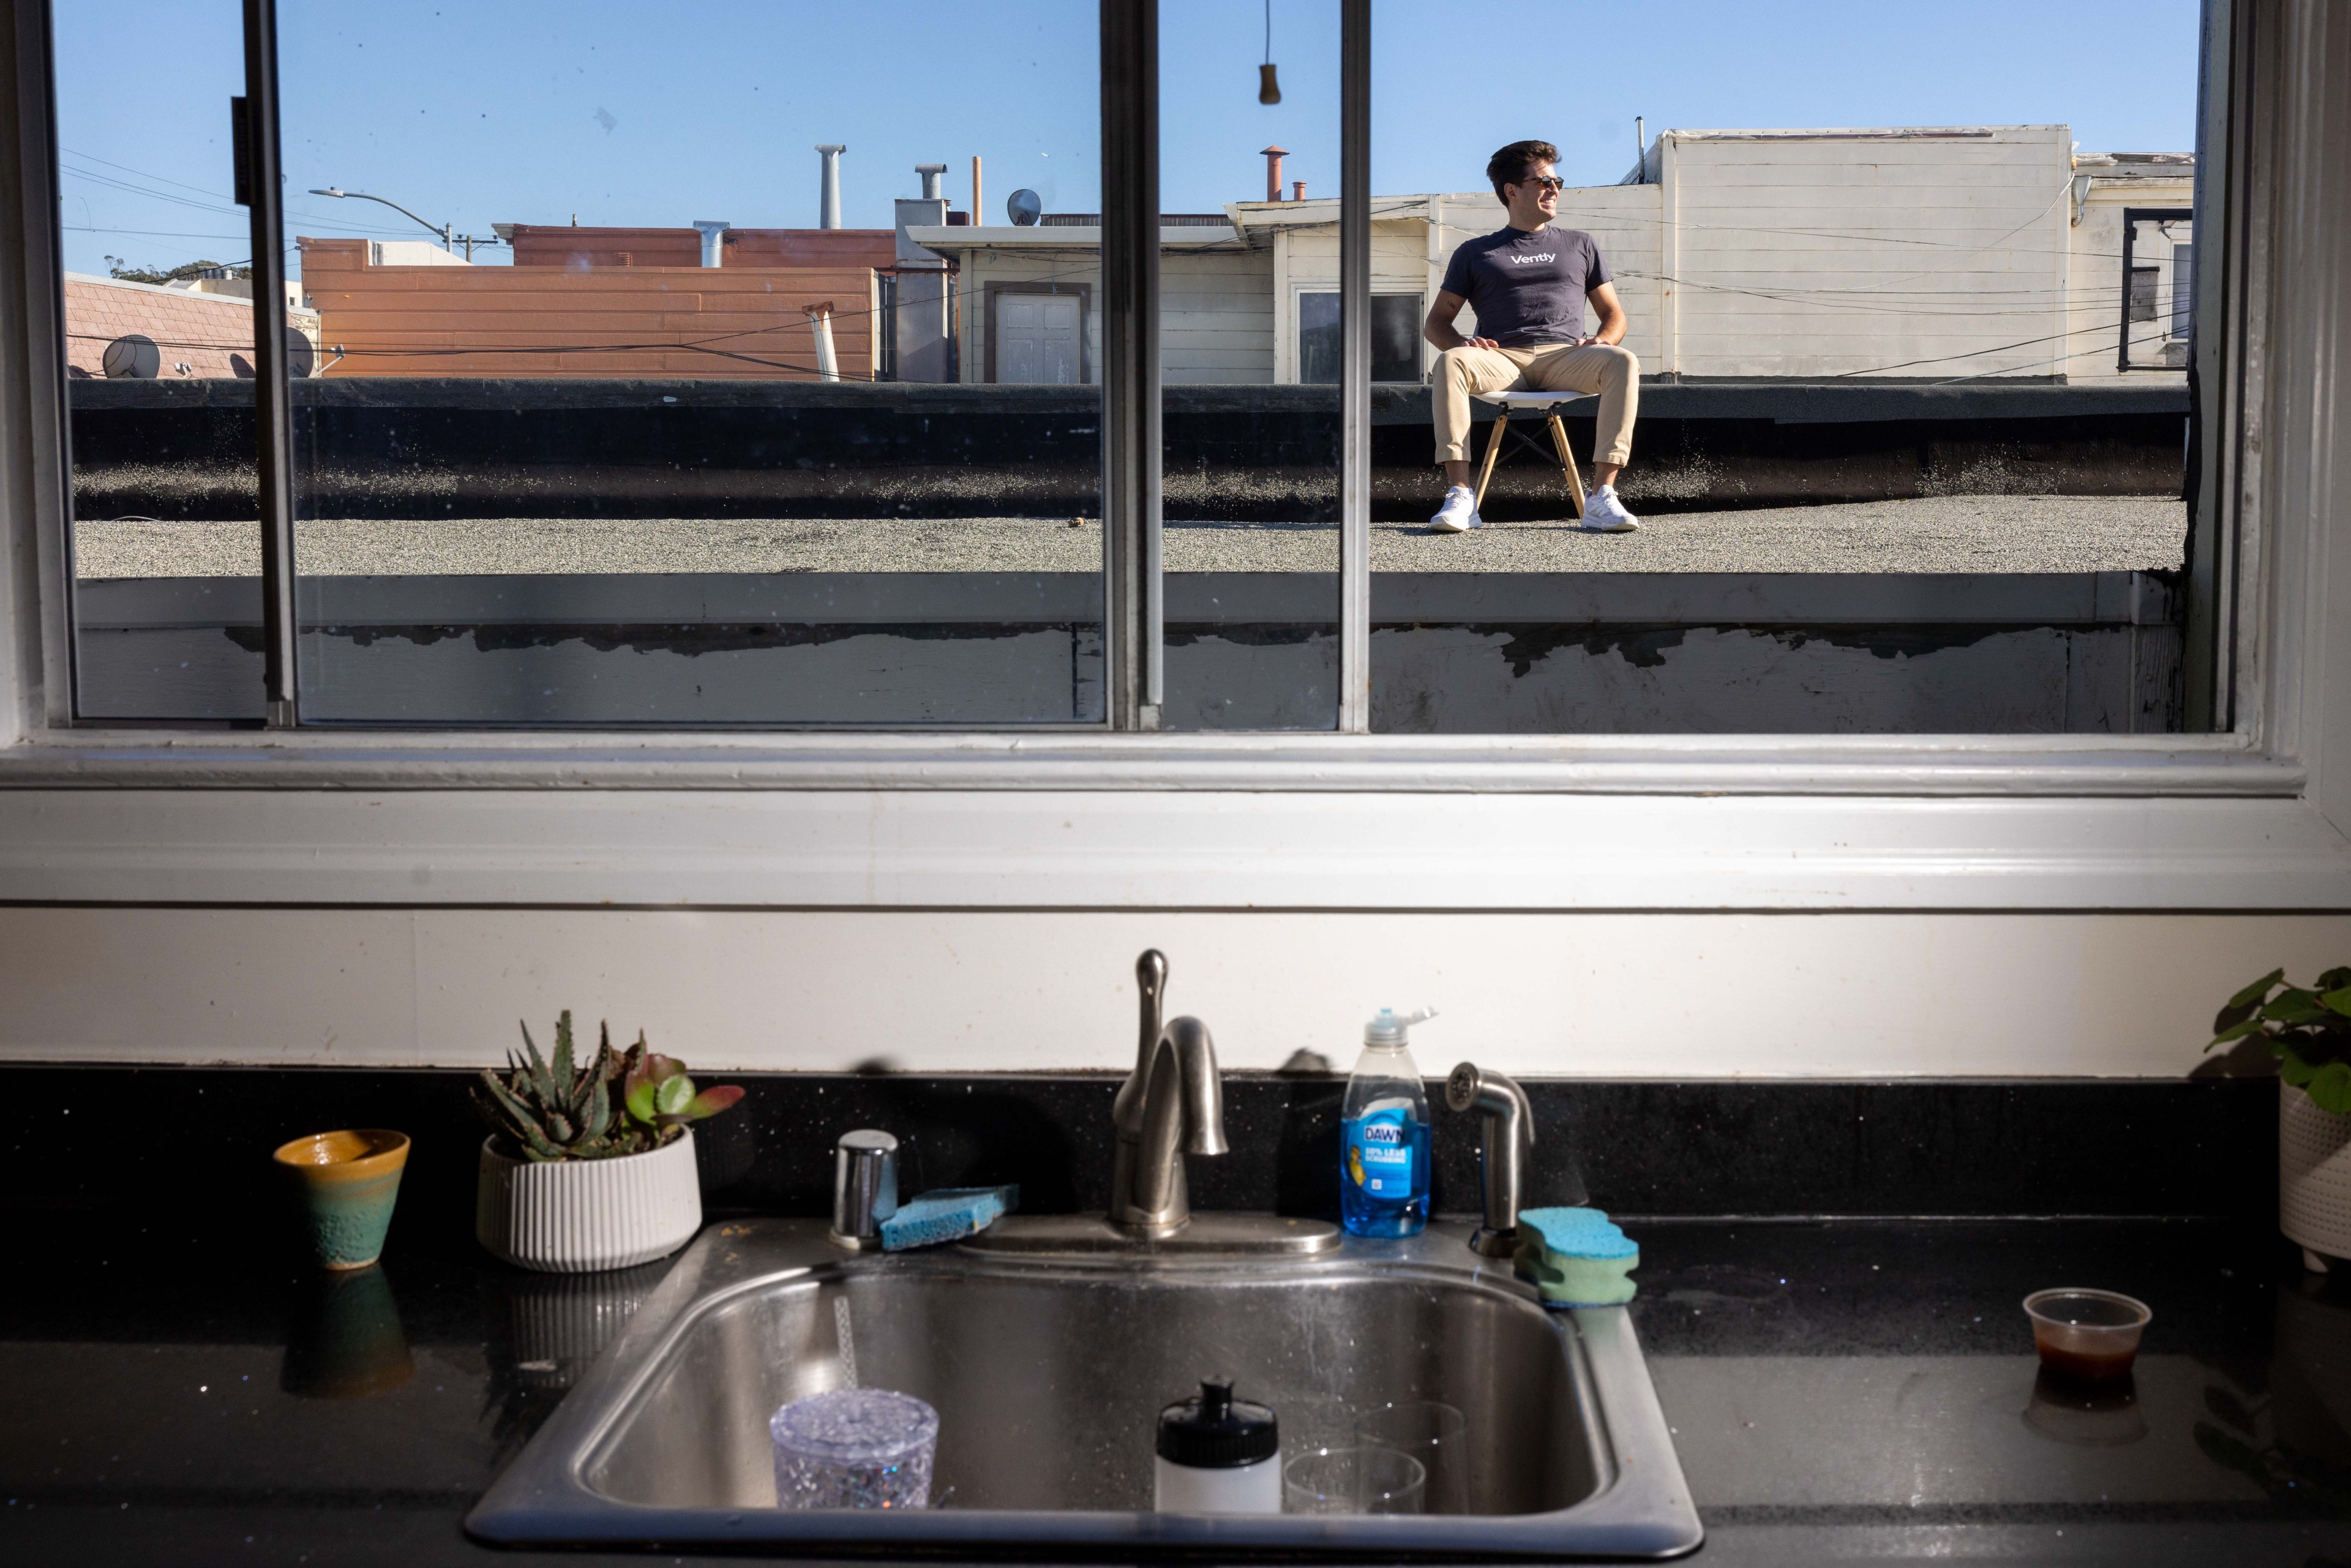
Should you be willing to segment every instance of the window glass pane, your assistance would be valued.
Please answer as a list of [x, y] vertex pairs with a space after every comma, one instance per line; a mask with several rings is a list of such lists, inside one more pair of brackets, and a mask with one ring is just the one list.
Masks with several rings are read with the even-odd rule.
[[[1420, 326], [1424, 308], [1419, 295], [1374, 294], [1371, 302], [1371, 345], [1374, 382], [1410, 382], [1419, 379]], [[1301, 292], [1299, 296], [1299, 380], [1308, 383], [1339, 384], [1342, 371], [1340, 294], [1334, 292]]]
[[1340, 442], [1338, 386], [1339, 4], [1333, 0], [1190, 0], [1161, 6], [1161, 85], [1165, 627], [1165, 727], [1330, 729], [1337, 719]]
[[1099, 332], [1086, 263], [1046, 246], [1008, 289], [976, 287], [964, 243], [1019, 190], [1063, 222], [1099, 204], [1096, 9], [1077, 0], [1029, 0], [987, 12], [920, 2], [890, 9], [884, 47], [834, 47], [839, 7], [771, 2], [669, 8], [505, 3], [464, 6], [280, 5], [286, 160], [302, 287], [322, 321], [321, 374], [295, 388], [303, 717], [325, 722], [637, 725], [1094, 723], [1102, 714]]
[[[1488, 0], [1383, 0], [1375, 28], [1374, 199], [1382, 219], [1416, 236], [1424, 296], [1455, 332], [1499, 344], [1456, 350], [1374, 432], [1373, 727], [1418, 732], [2130, 732], [2181, 726], [2184, 485], [2199, 6], [2074, 0], [1951, 9], [1667, 0], [1641, 8], [1641, 30], [1675, 47], [1575, 69], [1572, 96], [1454, 95], [1431, 114], [1426, 63], [1525, 29], [1525, 9]], [[1476, 530], [1436, 531], [1444, 456], [1479, 503]], [[1639, 531], [1587, 531], [1610, 507], [1574, 497], [1626, 458], [1614, 495]], [[1487, 176], [1498, 149], [1546, 142], [1506, 160], [1520, 208], [1507, 207]]]
[[[254, 338], [246, 211], [235, 204], [228, 100], [244, 91], [241, 10], [233, 0], [59, 6], [53, 15], [73, 528], [71, 531], [76, 712], [107, 720], [249, 719], [263, 714], [253, 385]], [[310, 323], [290, 311], [299, 340]]]

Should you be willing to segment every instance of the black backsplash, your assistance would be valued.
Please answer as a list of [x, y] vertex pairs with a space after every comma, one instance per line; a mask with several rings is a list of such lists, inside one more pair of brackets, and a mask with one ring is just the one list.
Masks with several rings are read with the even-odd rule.
[[[2267, 1081], [1646, 1082], [1529, 1079], [1538, 1135], [1525, 1182], [1527, 1204], [1589, 1201], [1622, 1216], [2274, 1216], [2277, 1089]], [[156, 1209], [270, 1200], [268, 1152], [288, 1137], [343, 1126], [392, 1126], [415, 1140], [402, 1204], [408, 1214], [433, 1211], [468, 1236], [480, 1127], [461, 1071], [69, 1066], [0, 1066], [12, 1106], [0, 1209]], [[726, 1073], [750, 1091], [741, 1106], [696, 1130], [710, 1210], [820, 1215], [828, 1209], [833, 1139], [851, 1127], [881, 1126], [902, 1139], [903, 1190], [1016, 1181], [1031, 1213], [1103, 1207], [1111, 1166], [1109, 1112], [1117, 1075]], [[1340, 1078], [1231, 1073], [1224, 1083], [1228, 1155], [1187, 1162], [1194, 1206], [1336, 1217]], [[1433, 1081], [1436, 1207], [1473, 1214], [1479, 1205], [1475, 1120], [1447, 1112]]]

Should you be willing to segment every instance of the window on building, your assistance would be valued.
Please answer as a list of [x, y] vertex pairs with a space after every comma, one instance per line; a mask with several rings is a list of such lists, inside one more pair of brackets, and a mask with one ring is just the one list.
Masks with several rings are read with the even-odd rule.
[[[1420, 328], [1426, 304], [1419, 295], [1380, 294], [1371, 299], [1372, 378], [1374, 382], [1417, 382], [1421, 376]], [[1341, 378], [1341, 296], [1335, 292], [1301, 292], [1298, 297], [1298, 360], [1301, 382], [1337, 384]]]

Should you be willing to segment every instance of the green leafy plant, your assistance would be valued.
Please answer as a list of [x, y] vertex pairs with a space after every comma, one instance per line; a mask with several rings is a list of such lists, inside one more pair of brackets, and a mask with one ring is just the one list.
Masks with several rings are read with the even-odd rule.
[[681, 1061], [649, 1051], [643, 1034], [624, 1053], [613, 1051], [607, 1024], [601, 1028], [596, 1057], [585, 1066], [576, 1066], [570, 1012], [559, 1017], [551, 1059], [543, 1058], [524, 1025], [525, 1054], [518, 1060], [510, 1052], [506, 1074], [485, 1069], [473, 1091], [476, 1104], [494, 1130], [527, 1159], [538, 1162], [609, 1158], [646, 1152], [674, 1141], [688, 1123], [716, 1114], [739, 1102], [745, 1091], [731, 1085], [697, 1091]]
[[2237, 991], [2214, 1019], [2215, 1038], [2205, 1050], [2256, 1037], [2263, 1039], [2278, 1061], [2280, 1075], [2286, 1082], [2303, 1090], [2320, 1109], [2337, 1113], [2351, 1113], [2351, 967], [2335, 967], [2319, 976], [2313, 988], [2302, 988], [2284, 984], [2283, 967]]

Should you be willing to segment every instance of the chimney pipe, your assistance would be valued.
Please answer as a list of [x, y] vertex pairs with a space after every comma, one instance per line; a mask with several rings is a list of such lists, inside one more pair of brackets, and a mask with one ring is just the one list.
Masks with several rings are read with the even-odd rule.
[[1292, 195], [1290, 199], [1295, 202], [1303, 202], [1306, 183], [1302, 181], [1293, 181], [1292, 185]]
[[697, 220], [691, 225], [702, 235], [702, 267], [716, 268], [722, 265], [723, 237], [730, 226], [726, 221]]
[[948, 165], [940, 163], [915, 165], [915, 171], [921, 180], [921, 200], [943, 200], [942, 181]]
[[1270, 145], [1261, 152], [1267, 159], [1267, 193], [1265, 200], [1270, 204], [1281, 201], [1281, 179], [1282, 161], [1288, 151], [1276, 145]]
[[827, 382], [838, 382], [841, 379], [831, 323], [833, 306], [830, 300], [803, 307], [804, 312], [810, 319], [817, 353], [819, 380]]
[[817, 144], [816, 149], [821, 155], [820, 203], [819, 227], [825, 229], [837, 229], [841, 227], [839, 157], [846, 151], [845, 144]]
[[979, 155], [975, 154], [972, 158], [971, 199], [971, 222], [976, 225], [986, 222], [982, 202], [982, 161]]

